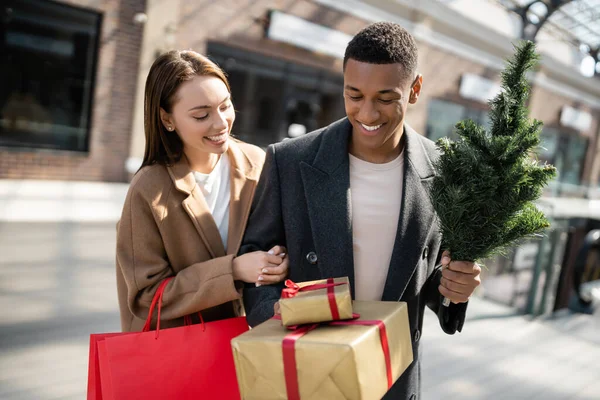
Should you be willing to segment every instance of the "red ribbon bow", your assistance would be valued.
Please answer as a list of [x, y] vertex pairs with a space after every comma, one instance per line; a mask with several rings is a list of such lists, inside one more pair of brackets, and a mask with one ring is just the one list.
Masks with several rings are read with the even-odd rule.
[[334, 291], [334, 287], [347, 284], [347, 282], [335, 283], [333, 278], [328, 278], [327, 283], [317, 284], [313, 284], [300, 287], [299, 285], [288, 279], [285, 283], [286, 288], [282, 289], [281, 299], [294, 298], [299, 292], [308, 291], [312, 291], [322, 289], [327, 289], [327, 294], [331, 313], [333, 320], [339, 320], [340, 318], [339, 311], [336, 300]]
[[292, 327], [293, 332], [285, 336], [282, 343], [284, 372], [286, 383], [286, 387], [287, 395], [289, 400], [300, 400], [299, 386], [297, 368], [295, 356], [295, 345], [296, 341], [307, 333], [315, 329], [320, 325], [326, 325], [343, 326], [350, 325], [377, 326], [379, 330], [381, 344], [385, 359], [388, 390], [393, 386], [393, 380], [389, 345], [386, 328], [384, 322], [380, 320], [359, 320], [360, 315], [353, 314], [353, 320], [335, 321], [319, 324], [314, 324]]

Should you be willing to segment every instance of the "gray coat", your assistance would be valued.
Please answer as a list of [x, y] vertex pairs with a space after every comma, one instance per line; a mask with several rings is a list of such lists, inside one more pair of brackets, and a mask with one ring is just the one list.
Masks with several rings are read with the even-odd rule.
[[[276, 245], [287, 246], [290, 265], [289, 278], [297, 282], [335, 277], [348, 276], [354, 296], [353, 244], [352, 239], [348, 145], [351, 134], [351, 123], [345, 118], [324, 128], [301, 137], [269, 146], [240, 253], [258, 250], [267, 250]], [[441, 296], [438, 291], [441, 274], [439, 265], [441, 240], [436, 217], [426, 190], [434, 174], [432, 159], [438, 155], [435, 144], [405, 125], [404, 188], [396, 239], [382, 301], [407, 301], [413, 344], [414, 362], [388, 393], [384, 399], [417, 399], [420, 395], [419, 343], [425, 305], [438, 314], [443, 331], [450, 334], [461, 330], [467, 305], [452, 305], [448, 308], [441, 306]], [[274, 303], [278, 300], [282, 286], [262, 286], [246, 285], [244, 292], [244, 302], [249, 323], [254, 326], [272, 317]]]

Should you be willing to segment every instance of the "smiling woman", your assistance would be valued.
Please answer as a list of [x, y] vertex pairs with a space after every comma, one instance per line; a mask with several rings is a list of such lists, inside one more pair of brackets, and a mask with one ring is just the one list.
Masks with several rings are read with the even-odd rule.
[[[145, 122], [146, 147], [142, 167], [156, 163], [169, 164], [179, 161], [185, 153], [191, 163], [205, 165], [192, 165], [192, 169], [197, 166], [204, 172], [210, 172], [219, 158], [228, 148], [227, 139], [235, 119], [235, 115], [230, 99], [230, 87], [226, 76], [218, 66], [207, 58], [192, 51], [179, 52], [174, 51], [163, 54], [155, 61], [146, 81], [144, 114]], [[221, 146], [216, 148], [206, 148], [207, 136], [223, 136], [219, 142]]]
[[220, 155], [227, 151], [229, 133], [235, 119], [235, 113], [232, 105], [228, 88], [223, 79], [210, 75], [204, 76], [196, 76], [189, 80], [182, 83], [177, 92], [177, 102], [166, 111], [162, 106], [160, 112], [161, 121], [168, 131], [176, 131], [183, 144], [183, 149], [193, 170], [209, 174], [214, 168]]
[[166, 287], [161, 314], [161, 327], [183, 326], [185, 316], [201, 311], [205, 321], [216, 320], [242, 315], [241, 290], [243, 283], [266, 285], [282, 281], [287, 274], [288, 264], [285, 247], [275, 246], [268, 252], [258, 251], [236, 257], [245, 228], [255, 188], [264, 160], [264, 152], [255, 146], [232, 139], [230, 135], [235, 116], [229, 84], [223, 71], [209, 59], [192, 51], [172, 51], [158, 57], [150, 69], [145, 88], [144, 117], [146, 143], [143, 164], [132, 180], [118, 226], [117, 239], [117, 283], [123, 331], [142, 330], [154, 294], [164, 280], [173, 277]]

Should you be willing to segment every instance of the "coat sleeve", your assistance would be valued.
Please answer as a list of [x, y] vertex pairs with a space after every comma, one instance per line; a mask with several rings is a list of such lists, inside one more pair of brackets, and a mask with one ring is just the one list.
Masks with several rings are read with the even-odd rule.
[[168, 277], [174, 277], [167, 286], [164, 293], [161, 320], [171, 320], [240, 298], [241, 294], [235, 287], [232, 272], [233, 255], [224, 256], [193, 264], [183, 269], [176, 274], [169, 263], [159, 227], [163, 216], [154, 211], [156, 207], [153, 203], [157, 199], [146, 199], [138, 185], [130, 187], [124, 206], [122, 216], [117, 229], [117, 262], [126, 283], [127, 295], [119, 298], [120, 303], [126, 301], [129, 309], [136, 317], [145, 320], [153, 297], [161, 281]]
[[[267, 251], [277, 245], [286, 246], [282, 212], [280, 182], [275, 153], [275, 145], [270, 145], [267, 150], [266, 159], [256, 191], [241, 248], [238, 254], [243, 254], [254, 251]], [[272, 317], [274, 313], [274, 305], [279, 299], [283, 283], [276, 285], [268, 285], [257, 287], [253, 284], [245, 284], [243, 297], [247, 320], [251, 326], [255, 326]]]
[[461, 331], [465, 320], [468, 303], [463, 303], [457, 304], [451, 303], [447, 308], [443, 304], [443, 298], [438, 288], [441, 282], [442, 272], [442, 267], [440, 263], [442, 251], [437, 257], [435, 266], [424, 287], [427, 306], [437, 315], [441, 327], [444, 332], [448, 334], [453, 334]]

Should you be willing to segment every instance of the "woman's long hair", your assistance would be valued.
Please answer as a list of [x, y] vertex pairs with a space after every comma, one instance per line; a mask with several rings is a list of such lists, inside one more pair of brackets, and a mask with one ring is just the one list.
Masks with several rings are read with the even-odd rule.
[[222, 80], [230, 93], [230, 86], [225, 74], [220, 67], [206, 57], [193, 51], [170, 51], [159, 56], [154, 62], [150, 69], [145, 86], [144, 111], [144, 128], [146, 141], [143, 161], [140, 169], [145, 166], [154, 164], [171, 165], [180, 160], [183, 154], [183, 143], [175, 131], [168, 131], [163, 125], [160, 114], [160, 108], [171, 114], [174, 97], [180, 85], [196, 76], [214, 76]]

